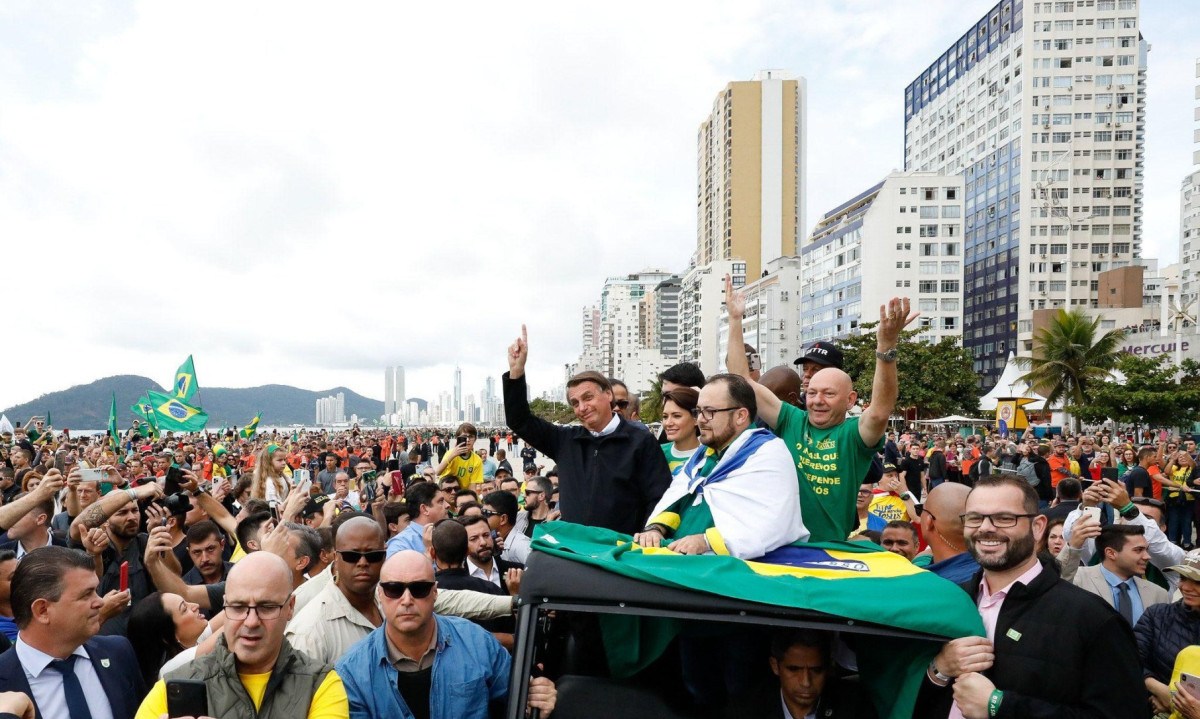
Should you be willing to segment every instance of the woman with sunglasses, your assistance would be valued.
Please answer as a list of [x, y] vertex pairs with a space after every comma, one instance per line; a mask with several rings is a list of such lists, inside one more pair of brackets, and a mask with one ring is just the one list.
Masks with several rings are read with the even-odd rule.
[[663, 394], [662, 426], [668, 442], [661, 445], [673, 477], [677, 475], [687, 461], [694, 453], [699, 446], [697, 419], [691, 415], [698, 402], [698, 392], [693, 389], [680, 387]]

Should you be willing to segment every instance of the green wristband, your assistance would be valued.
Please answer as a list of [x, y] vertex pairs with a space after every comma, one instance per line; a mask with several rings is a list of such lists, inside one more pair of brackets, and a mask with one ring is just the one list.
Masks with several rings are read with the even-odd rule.
[[1137, 506], [1131, 500], [1127, 505], [1122, 508], [1118, 510], [1118, 514], [1124, 514], [1130, 511]]
[[1003, 699], [1003, 691], [996, 689], [991, 694], [988, 701], [988, 717], [996, 717]]

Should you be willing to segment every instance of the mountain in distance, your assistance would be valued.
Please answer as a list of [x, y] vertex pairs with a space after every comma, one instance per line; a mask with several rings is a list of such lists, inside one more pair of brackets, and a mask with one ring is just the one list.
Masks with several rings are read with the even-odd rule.
[[[209, 416], [208, 429], [215, 431], [222, 427], [243, 426], [261, 411], [263, 426], [281, 426], [293, 424], [313, 425], [315, 419], [315, 401], [342, 392], [347, 420], [356, 413], [363, 422], [382, 416], [384, 402], [362, 396], [342, 386], [324, 391], [311, 391], [283, 385], [267, 385], [252, 388], [230, 388], [200, 387], [199, 404]], [[107, 425], [112, 392], [116, 394], [118, 423], [121, 428], [129, 427], [135, 417], [130, 408], [146, 390], [163, 392], [161, 385], [145, 377], [122, 375], [102, 379], [44, 395], [34, 400], [2, 410], [14, 425], [23, 424], [33, 415], [45, 416], [49, 412], [54, 428], [104, 429]]]

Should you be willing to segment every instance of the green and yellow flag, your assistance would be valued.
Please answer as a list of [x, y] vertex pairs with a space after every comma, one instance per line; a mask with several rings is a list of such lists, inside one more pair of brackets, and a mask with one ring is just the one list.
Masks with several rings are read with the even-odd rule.
[[176, 398], [186, 403], [191, 403], [191, 401], [198, 391], [198, 383], [196, 379], [193, 358], [190, 354], [183, 364], [181, 364], [176, 373], [173, 387], [175, 399]]
[[[538, 525], [532, 549], [649, 583], [765, 604], [819, 611], [867, 623], [943, 637], [986, 636], [978, 610], [967, 593], [953, 583], [915, 566], [903, 557], [868, 543], [834, 542], [788, 545], [752, 562], [721, 555], [682, 556], [665, 548], [640, 548], [627, 536], [609, 530], [558, 521]], [[939, 642], [876, 635], [843, 633], [842, 637], [857, 651], [860, 675], [881, 717], [896, 719], [911, 717], [926, 667], [940, 648]], [[602, 614], [599, 621], [613, 676], [631, 676], [659, 657], [682, 626], [678, 620]]]
[[140, 425], [138, 429], [139, 433], [142, 437], [149, 437], [158, 440], [159, 434], [154, 418], [154, 407], [147, 396], [143, 395], [136, 404], [130, 407], [131, 412], [141, 417], [144, 423]]
[[115, 392], [111, 394], [110, 414], [108, 424], [108, 433], [110, 446], [117, 455], [120, 456], [119, 447], [120, 442], [119, 438], [117, 420], [117, 410], [115, 396]]
[[174, 397], [151, 391], [147, 391], [146, 395], [153, 407], [151, 414], [156, 427], [161, 430], [184, 432], [193, 432], [202, 430], [208, 419], [208, 415], [199, 408], [190, 405]]
[[239, 436], [244, 439], [250, 439], [256, 434], [258, 425], [261, 419], [261, 412], [259, 412], [252, 420], [239, 431]]

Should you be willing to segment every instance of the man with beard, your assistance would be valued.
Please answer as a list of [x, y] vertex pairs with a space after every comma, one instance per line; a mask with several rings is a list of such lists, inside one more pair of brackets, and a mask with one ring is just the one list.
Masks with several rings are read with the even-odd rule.
[[983, 569], [963, 587], [978, 605], [987, 636], [959, 638], [946, 644], [930, 665], [915, 716], [963, 718], [1077, 716], [1119, 718], [1144, 716], [1146, 702], [1137, 650], [1130, 625], [1100, 599], [1060, 579], [1054, 567], [1037, 559], [1034, 538], [1044, 532], [1048, 520], [1038, 513], [1038, 496], [1024, 479], [1002, 475], [982, 478], [968, 496], [962, 517], [967, 548]]
[[375, 590], [386, 553], [383, 534], [377, 522], [366, 516], [357, 516], [338, 527], [334, 540], [336, 553], [334, 563], [336, 580], [326, 585], [294, 619], [287, 627], [286, 635], [292, 646], [319, 661], [331, 664], [336, 663], [350, 647], [368, 635], [383, 622], [375, 597]]
[[515, 580], [514, 585], [519, 584], [522, 565], [508, 562], [496, 556], [495, 545], [487, 519], [481, 515], [460, 517], [458, 521], [466, 528], [468, 541], [467, 568], [470, 576], [485, 580], [510, 593], [509, 580]]
[[554, 489], [553, 485], [549, 479], [541, 476], [536, 476], [527, 481], [524, 493], [525, 501], [524, 509], [519, 512], [514, 531], [521, 532], [527, 537], [532, 538], [534, 533], [534, 528], [539, 524], [546, 521], [551, 512], [549, 502]]

